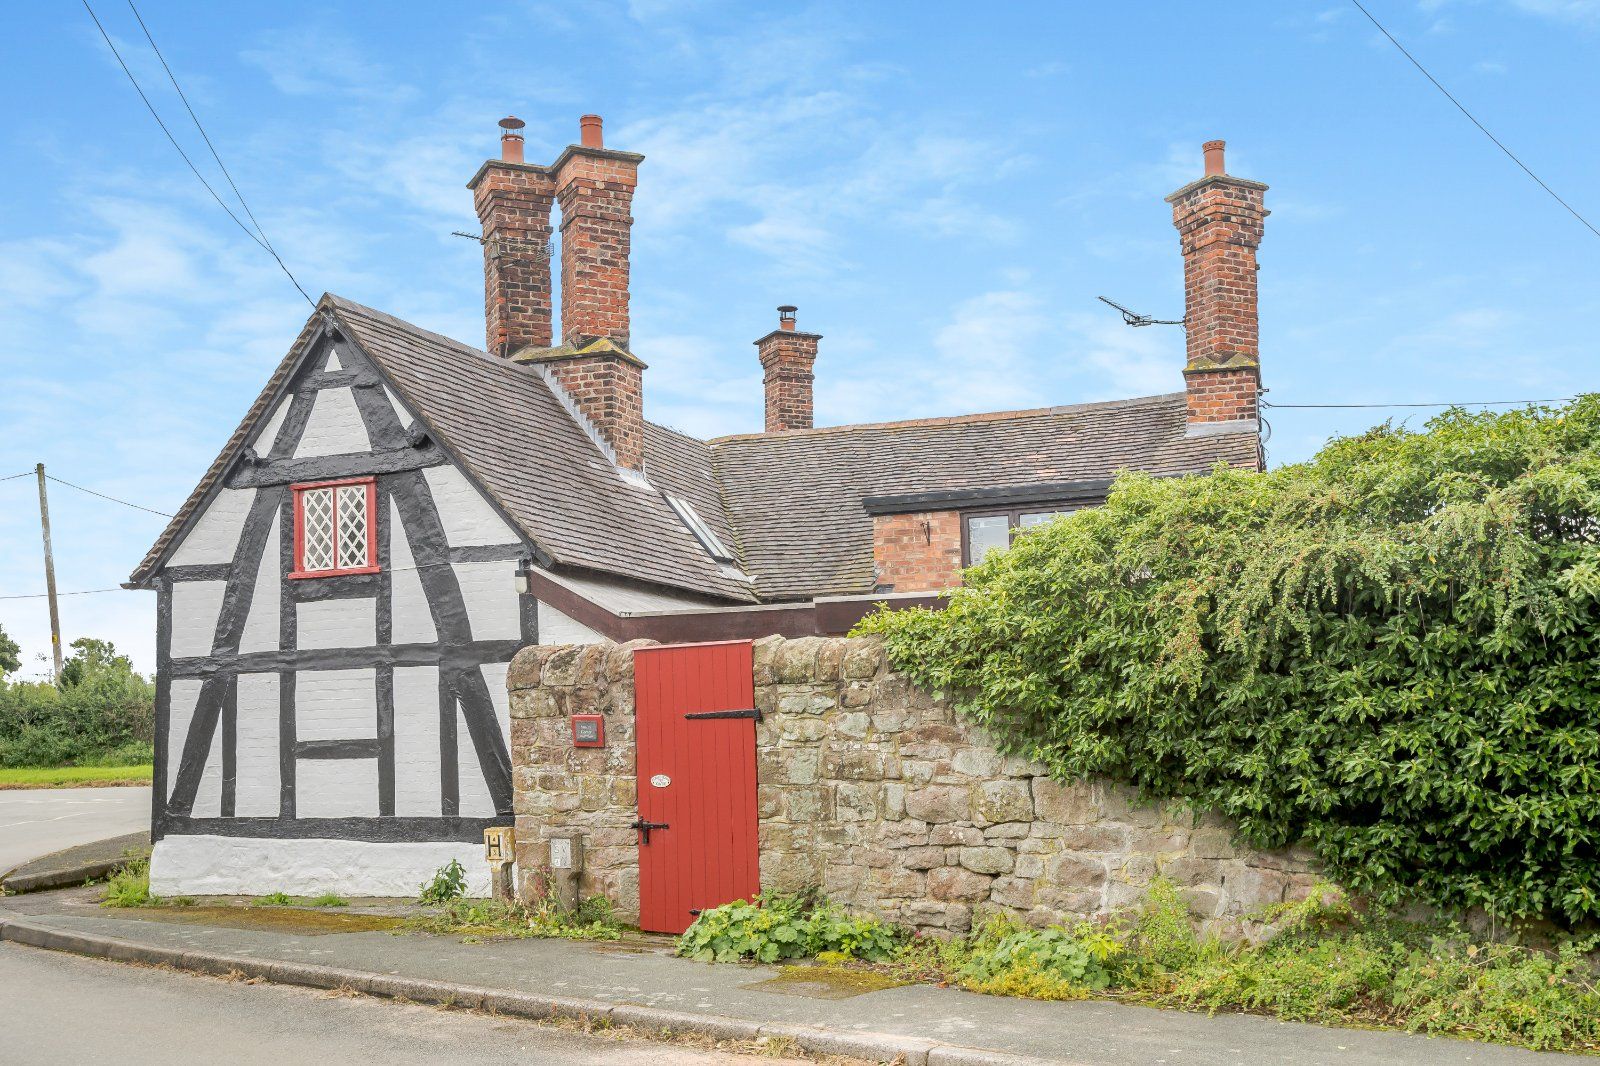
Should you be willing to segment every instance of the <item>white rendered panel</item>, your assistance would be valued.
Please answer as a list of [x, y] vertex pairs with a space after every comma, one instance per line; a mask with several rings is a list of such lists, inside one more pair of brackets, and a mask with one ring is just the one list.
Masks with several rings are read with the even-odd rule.
[[345, 387], [318, 390], [308, 422], [295, 452], [295, 458], [370, 452], [373, 448], [356, 404], [352, 389]]
[[392, 642], [396, 644], [430, 644], [438, 640], [429, 605], [397, 505], [391, 499], [390, 532]]
[[199, 679], [175, 679], [171, 682], [169, 699], [168, 728], [166, 740], [166, 776], [167, 794], [169, 800], [177, 780], [184, 747], [202, 685]]
[[605, 641], [603, 635], [541, 601], [538, 605], [538, 642], [543, 645], [559, 645], [595, 643]]
[[463, 817], [486, 817], [496, 814], [472, 736], [469, 731], [463, 714], [457, 710], [458, 814]]
[[225, 489], [218, 493], [198, 519], [170, 558], [168, 565], [188, 565], [230, 563], [234, 559], [245, 519], [254, 501], [256, 489]]
[[401, 426], [406, 427], [415, 421], [415, 417], [407, 410], [401, 400], [386, 384], [383, 391]]
[[343, 370], [343, 365], [339, 359], [336, 350], [330, 350], [329, 357], [324, 367], [324, 372], [335, 372]]
[[376, 600], [370, 597], [300, 602], [296, 607], [297, 645], [302, 650], [338, 648], [373, 647], [376, 643]]
[[441, 718], [437, 667], [422, 667], [398, 667], [393, 670], [395, 751], [395, 812], [397, 816], [441, 816], [440, 724]]
[[241, 674], [237, 681], [237, 700], [235, 814], [239, 817], [277, 817], [280, 813], [280, 769], [279, 678], [276, 673]]
[[212, 653], [218, 620], [227, 586], [226, 581], [175, 581], [172, 586], [172, 624], [171, 655], [176, 658], [208, 656]]
[[454, 858], [466, 871], [467, 895], [481, 897], [489, 895], [489, 876], [481, 842], [371, 842], [323, 839], [261, 838], [174, 834], [156, 843], [151, 862], [151, 892], [160, 895], [263, 895], [277, 891], [307, 896], [330, 892], [348, 896], [415, 897], [419, 885]]
[[[336, 670], [302, 670], [297, 674], [295, 698], [296, 710], [296, 735], [299, 740], [335, 740], [372, 739], [377, 737], [375, 671], [370, 668]], [[297, 797], [304, 795], [303, 786], [297, 785]]]
[[304, 818], [375, 817], [379, 814], [377, 758], [355, 759], [298, 759], [296, 765], [296, 816]]
[[454, 567], [465, 605], [473, 640], [516, 639], [521, 635], [519, 597], [515, 584], [516, 564], [510, 560], [455, 563]]
[[[180, 774], [183, 754], [203, 682], [192, 679], [177, 679], [172, 682], [169, 705], [169, 726], [167, 738], [167, 787], [169, 801]], [[221, 787], [221, 731], [218, 727], [213, 732], [204, 767], [191, 811], [193, 817], [215, 817], [220, 815]]]
[[502, 735], [506, 742], [508, 750], [510, 745], [510, 719], [509, 694], [506, 682], [509, 663], [492, 663], [482, 665], [480, 669], [494, 707]]
[[459, 468], [452, 464], [426, 468], [423, 472], [429, 484], [431, 495], [442, 522], [448, 543], [451, 547], [519, 543], [519, 537], [500, 517]]
[[279, 533], [279, 522], [275, 519], [268, 535], [259, 567], [244, 629], [241, 636], [240, 651], [247, 653], [279, 649], [280, 644], [280, 623], [281, 579]]
[[289, 410], [293, 398], [286, 396], [279, 403], [268, 420], [261, 428], [251, 445], [252, 451], [260, 457], [265, 457], [270, 453]]

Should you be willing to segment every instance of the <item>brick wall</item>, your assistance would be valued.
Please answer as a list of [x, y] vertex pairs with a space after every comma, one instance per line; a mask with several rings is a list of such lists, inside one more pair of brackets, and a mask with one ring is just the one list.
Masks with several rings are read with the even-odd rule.
[[877, 515], [873, 518], [874, 571], [879, 586], [892, 586], [895, 592], [937, 591], [961, 584], [962, 552], [960, 514], [952, 511]]
[[1260, 380], [1258, 276], [1257, 254], [1268, 212], [1264, 207], [1265, 185], [1217, 173], [1191, 183], [1169, 197], [1184, 261], [1187, 362], [1185, 374], [1190, 392], [1189, 423], [1256, 419]]
[[554, 194], [554, 181], [544, 168], [493, 160], [486, 164], [473, 189], [475, 206], [484, 231], [486, 351], [506, 357], [524, 346], [547, 347], [552, 343], [551, 271], [548, 247], [552, 232], [550, 217]]
[[[876, 639], [768, 638], [754, 644], [755, 703], [765, 717], [756, 728], [761, 882], [764, 891], [792, 892], [816, 886], [837, 902], [925, 930], [962, 933], [989, 912], [1004, 911], [1036, 924], [1108, 914], [1136, 900], [1159, 872], [1175, 880], [1194, 914], [1223, 933], [1249, 933], [1258, 908], [1303, 895], [1316, 880], [1302, 852], [1255, 852], [1234, 846], [1227, 822], [1138, 805], [1128, 789], [1102, 782], [1065, 784], [1048, 779], [1040, 765], [999, 754], [983, 732], [888, 668]], [[632, 646], [601, 644], [566, 648], [532, 647], [519, 653], [509, 672], [519, 869], [525, 894], [538, 892], [551, 834], [581, 833], [588, 851], [581, 891], [610, 897], [625, 917], [638, 916], [638, 888], [634, 767]], [[572, 749], [567, 715], [581, 711], [605, 714], [608, 744], [604, 749]]]
[[619, 465], [635, 470], [643, 469], [644, 431], [642, 384], [643, 363], [620, 351], [605, 351], [592, 355], [565, 355], [544, 363], [583, 413], [612, 447]]
[[769, 433], [813, 428], [814, 415], [814, 365], [821, 335], [780, 328], [757, 341], [759, 359], [764, 371], [765, 431]]
[[556, 166], [557, 197], [561, 212], [562, 305], [561, 314], [563, 342], [579, 348], [595, 338], [607, 338], [626, 350], [630, 344], [629, 293], [631, 203], [637, 183], [637, 157], [623, 153], [575, 148], [569, 149]]

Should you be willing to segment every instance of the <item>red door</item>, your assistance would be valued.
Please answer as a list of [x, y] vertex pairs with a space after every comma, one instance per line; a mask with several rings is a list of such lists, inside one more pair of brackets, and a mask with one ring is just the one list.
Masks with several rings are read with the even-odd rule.
[[681, 934], [697, 912], [759, 892], [756, 768], [751, 644], [748, 640], [642, 648], [635, 651], [636, 739], [641, 930]]

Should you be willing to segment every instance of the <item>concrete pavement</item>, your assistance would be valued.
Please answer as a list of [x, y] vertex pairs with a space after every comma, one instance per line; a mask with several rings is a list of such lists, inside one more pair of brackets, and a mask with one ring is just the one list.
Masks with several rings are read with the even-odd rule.
[[785, 1060], [717, 1052], [543, 1026], [533, 1022], [275, 986], [252, 986], [204, 977], [105, 962], [0, 943], [0, 988], [5, 988], [5, 1028], [0, 1059], [16, 1066], [52, 1066], [75, 1062], [109, 1062], [137, 1066], [208, 1062], [268, 1066], [301, 1063], [492, 1066], [533, 1062], [555, 1066], [771, 1066]]
[[72, 889], [0, 900], [0, 922], [14, 919], [0, 934], [7, 940], [51, 941], [63, 949], [261, 974], [271, 980], [357, 987], [419, 1001], [500, 1002], [503, 1012], [571, 1011], [622, 1023], [737, 1032], [819, 1034], [808, 1047], [827, 1050], [830, 1037], [836, 1049], [864, 1058], [873, 1047], [916, 1063], [1016, 1062], [1020, 1058], [1098, 1066], [1180, 1063], [1190, 1066], [1369, 1064], [1373, 1066], [1532, 1066], [1588, 1060], [1491, 1045], [1394, 1033], [1325, 1028], [1245, 1015], [1202, 1015], [1097, 1001], [1053, 1003], [984, 996], [916, 984], [871, 991], [790, 980], [775, 966], [697, 964], [673, 957], [667, 945], [645, 941], [616, 944], [526, 940], [466, 944], [448, 937], [382, 932], [329, 932], [308, 922], [299, 930], [291, 913], [253, 929], [220, 924], [201, 909], [170, 908], [157, 912], [103, 910], [90, 890]]
[[32, 858], [73, 846], [150, 828], [151, 788], [129, 787], [0, 790], [0, 874]]

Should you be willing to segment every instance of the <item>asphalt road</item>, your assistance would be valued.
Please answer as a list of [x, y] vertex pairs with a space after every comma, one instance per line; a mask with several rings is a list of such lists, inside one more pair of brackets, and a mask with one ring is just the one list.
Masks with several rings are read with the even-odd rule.
[[0, 790], [0, 874], [30, 859], [72, 846], [148, 829], [151, 801], [150, 787], [93, 788]]
[[270, 985], [254, 985], [83, 958], [0, 943], [0, 989], [4, 989], [4, 1035], [0, 1039], [0, 1060], [10, 1066], [51, 1066], [80, 1062], [114, 1062], [121, 1066], [163, 1066], [194, 1062], [272, 1066], [304, 1063], [481, 1066], [522, 1063], [544, 1066], [680, 1066], [705, 1063], [720, 1066], [779, 1066], [786, 1061], [767, 1056], [731, 1055], [605, 1034], [587, 1034], [518, 1020]]

